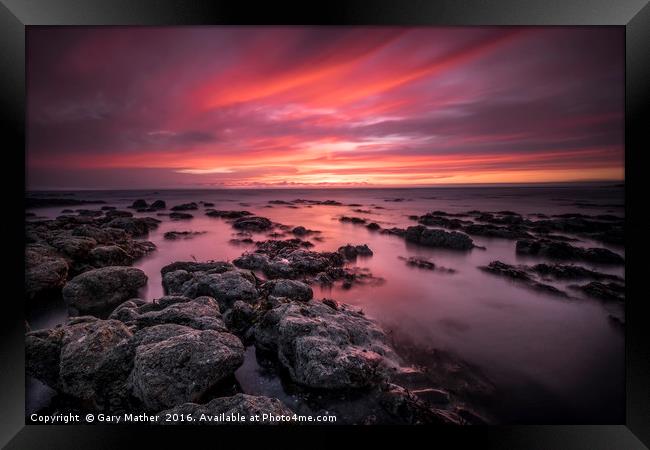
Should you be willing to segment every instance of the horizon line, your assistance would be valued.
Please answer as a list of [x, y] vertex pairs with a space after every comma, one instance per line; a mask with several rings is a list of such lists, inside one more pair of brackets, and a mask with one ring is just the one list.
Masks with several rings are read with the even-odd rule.
[[36, 192], [64, 192], [73, 191], [77, 192], [86, 191], [92, 192], [101, 191], [143, 191], [147, 190], [166, 191], [191, 190], [219, 190], [223, 191], [234, 190], [303, 190], [307, 189], [316, 190], [366, 189], [415, 189], [448, 188], [513, 187], [540, 187], [574, 185], [589, 185], [601, 183], [610, 185], [605, 187], [614, 187], [625, 184], [625, 180], [616, 180], [608, 179], [603, 180], [558, 181], [519, 183], [447, 183], [431, 185], [414, 186], [394, 185], [372, 185], [330, 186], [307, 185], [285, 186], [223, 186], [217, 187], [213, 186], [207, 187], [139, 187], [135, 188], [117, 187], [111, 188], [107, 187], [89, 188], [66, 187], [25, 189], [25, 193]]

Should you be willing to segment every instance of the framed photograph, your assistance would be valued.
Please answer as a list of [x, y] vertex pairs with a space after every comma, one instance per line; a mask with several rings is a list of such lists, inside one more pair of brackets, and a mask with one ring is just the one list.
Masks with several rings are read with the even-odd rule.
[[247, 438], [248, 430], [286, 442], [290, 435], [336, 437], [342, 432], [403, 442], [405, 435], [465, 445], [504, 448], [647, 448], [650, 442], [650, 351], [642, 331], [647, 327], [647, 228], [642, 219], [647, 126], [641, 117], [648, 108], [650, 8], [645, 1], [507, 2], [343, 2], [302, 9], [202, 1], [2, 1], [3, 117], [10, 137], [6, 210], [10, 292], [4, 346], [2, 444], [9, 448], [121, 447], [139, 433], [167, 440], [200, 434]]

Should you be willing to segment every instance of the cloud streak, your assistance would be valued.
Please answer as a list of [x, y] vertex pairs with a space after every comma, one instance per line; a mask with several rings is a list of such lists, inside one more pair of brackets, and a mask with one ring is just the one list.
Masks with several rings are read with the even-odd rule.
[[58, 28], [39, 27], [28, 30], [28, 183], [30, 187], [92, 187], [93, 173], [108, 187], [128, 187], [129, 182], [152, 187], [243, 186], [425, 185], [451, 183], [617, 180], [623, 179], [623, 32], [616, 28], [473, 27], [469, 28], [310, 27]]

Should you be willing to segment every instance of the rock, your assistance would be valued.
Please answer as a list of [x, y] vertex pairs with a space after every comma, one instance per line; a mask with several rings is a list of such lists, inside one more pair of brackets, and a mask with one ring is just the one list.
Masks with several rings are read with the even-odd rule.
[[471, 238], [464, 234], [455, 231], [449, 232], [436, 229], [429, 229], [422, 225], [407, 227], [405, 234], [406, 241], [411, 242], [430, 247], [438, 247], [459, 250], [468, 250], [473, 248], [474, 244]]
[[124, 230], [133, 237], [139, 237], [147, 235], [149, 231], [155, 229], [161, 221], [151, 218], [118, 217], [105, 224], [105, 227], [116, 228]]
[[504, 263], [500, 261], [493, 261], [487, 266], [481, 266], [480, 269], [491, 273], [507, 277], [508, 278], [528, 281], [532, 280], [531, 276], [524, 270], [515, 267]]
[[97, 244], [97, 243], [94, 239], [85, 237], [67, 236], [55, 239], [51, 243], [52, 247], [56, 249], [61, 254], [71, 259], [83, 259], [87, 258], [90, 252]]
[[247, 216], [251, 216], [252, 213], [245, 211], [236, 211], [214, 210], [206, 211], [206, 215], [212, 217], [217, 217], [227, 219], [236, 219]]
[[313, 388], [328, 389], [351, 389], [368, 387], [387, 381], [395, 368], [399, 366], [397, 357], [388, 345], [385, 334], [375, 323], [342, 305], [335, 309], [321, 302], [296, 303], [290, 302], [274, 307], [265, 313], [254, 328], [255, 344], [258, 349], [275, 353], [293, 381]]
[[178, 261], [180, 262], [175, 262], [163, 267], [160, 274], [164, 275], [169, 272], [180, 270], [191, 272], [198, 272], [221, 273], [235, 269], [234, 265], [230, 263], [222, 261], [194, 262], [195, 261]]
[[589, 296], [595, 298], [608, 301], [624, 301], [625, 295], [625, 287], [619, 284], [610, 282], [611, 283], [603, 283], [594, 281], [585, 285], [579, 286], [571, 286], [572, 288], [580, 290]]
[[112, 266], [92, 270], [83, 273], [70, 280], [64, 287], [62, 291], [63, 298], [67, 305], [75, 311], [82, 313], [99, 311], [116, 306], [132, 297], [136, 297], [138, 289], [146, 284], [147, 278], [143, 271], [130, 267]]
[[278, 279], [269, 281], [262, 286], [269, 294], [278, 297], [284, 297], [293, 300], [304, 302], [311, 300], [313, 297], [313, 290], [306, 284], [299, 281], [283, 279]]
[[240, 336], [245, 335], [246, 331], [252, 326], [253, 320], [255, 317], [255, 312], [249, 303], [241, 301], [236, 301], [231, 308], [227, 310], [223, 317], [226, 325], [229, 330]]
[[410, 392], [425, 402], [436, 404], [447, 404], [450, 402], [449, 393], [441, 389], [429, 388], [420, 389], [412, 390]]
[[415, 425], [420, 424], [451, 425], [458, 425], [463, 421], [458, 415], [449, 411], [432, 408], [426, 403], [419, 399], [414, 393], [394, 384], [389, 384], [375, 395], [376, 402], [383, 407], [384, 411], [399, 421], [398, 423]]
[[32, 300], [45, 297], [52, 293], [58, 292], [64, 285], [67, 279], [69, 266], [65, 259], [57, 255], [53, 249], [41, 244], [27, 244], [25, 252], [25, 294], [28, 300]]
[[462, 231], [468, 234], [494, 238], [511, 239], [525, 239], [534, 238], [531, 234], [514, 226], [506, 227], [489, 224], [470, 224], [462, 227]]
[[156, 411], [188, 402], [197, 402], [212, 388], [229, 376], [243, 363], [244, 348], [240, 340], [232, 334], [210, 330], [197, 330], [187, 327], [184, 332], [159, 342], [139, 345], [136, 350], [133, 370], [128, 380], [134, 396], [141, 400], [149, 410]]
[[531, 270], [543, 276], [550, 276], [559, 279], [570, 279], [568, 280], [590, 278], [598, 281], [609, 280], [620, 282], [624, 281], [620, 276], [593, 271], [577, 265], [547, 264], [541, 263], [532, 267]]
[[170, 219], [179, 220], [183, 220], [192, 219], [193, 215], [188, 213], [174, 212], [173, 212], [169, 214]]
[[194, 202], [190, 202], [192, 203], [189, 203], [177, 205], [171, 208], [172, 211], [178, 211], [197, 210], [198, 208], [198, 204]]
[[110, 245], [108, 246], [99, 246], [92, 249], [89, 256], [92, 261], [92, 265], [99, 268], [101, 267], [114, 266], [128, 266], [134, 263], [134, 258], [118, 245]]
[[103, 211], [115, 210], [117, 208], [113, 206], [102, 206], [100, 209]]
[[308, 229], [302, 226], [298, 226], [296, 227], [295, 227], [291, 230], [294, 235], [299, 236], [305, 236], [310, 234], [319, 233], [318, 231]]
[[416, 267], [428, 270], [435, 270], [436, 266], [433, 262], [427, 260], [414, 257], [404, 258], [406, 257], [398, 257], [405, 261], [407, 265]]
[[151, 208], [156, 209], [166, 209], [166, 202], [162, 200], [155, 200], [150, 206]]
[[199, 235], [205, 234], [205, 232], [189, 231], [169, 231], [164, 234], [164, 239], [170, 240], [187, 239], [195, 237]]
[[233, 224], [234, 229], [253, 231], [263, 231], [272, 228], [272, 222], [268, 219], [263, 217], [253, 216], [244, 216], [244, 217], [237, 218]]
[[621, 256], [607, 249], [601, 248], [582, 248], [573, 246], [565, 242], [556, 242], [543, 239], [538, 240], [521, 240], [516, 242], [516, 250], [517, 254], [546, 257], [551, 259], [570, 260], [581, 260], [589, 262], [607, 264], [623, 264], [624, 260]]
[[381, 229], [380, 225], [374, 222], [372, 222], [368, 224], [367, 223], [366, 228], [372, 231], [375, 231]]
[[60, 372], [61, 390], [68, 395], [88, 400], [95, 400], [96, 392], [101, 389], [96, 383], [98, 372], [104, 369], [107, 360], [113, 351], [120, 345], [126, 345], [133, 333], [121, 322], [109, 320], [90, 320], [71, 327], [80, 329], [73, 330], [69, 329], [63, 339], [60, 357]]
[[69, 320], [65, 325], [46, 330], [40, 330], [27, 333], [25, 342], [26, 372], [54, 389], [74, 397], [94, 402], [98, 401], [97, 394], [104, 388], [97, 383], [100, 374], [110, 369], [109, 362], [114, 361], [119, 347], [125, 346], [133, 334], [122, 322], [111, 320], [100, 320], [93, 317], [78, 317]]
[[215, 205], [214, 203], [210, 202], [203, 202], [203, 206], [207, 208], [208, 207], [214, 207]]
[[133, 217], [133, 213], [126, 211], [113, 209], [105, 212], [105, 217], [113, 219], [114, 218], [126, 218]]
[[344, 246], [338, 248], [338, 252], [344, 256], [348, 260], [356, 260], [358, 256], [368, 257], [373, 255], [372, 251], [366, 244], [360, 245], [354, 245], [348, 244]]
[[539, 282], [533, 279], [526, 271], [526, 267], [518, 268], [499, 261], [494, 261], [486, 266], [478, 267], [482, 270], [496, 275], [503, 276], [535, 290], [544, 292], [561, 297], [567, 297], [567, 294], [563, 291], [551, 285]]
[[76, 211], [78, 215], [88, 217], [98, 217], [103, 215], [103, 211], [99, 210], [78, 209]]
[[[195, 418], [199, 419], [203, 416], [217, 418], [224, 417], [245, 417], [246, 423], [251, 423], [249, 419], [253, 416], [259, 416], [260, 420], [253, 423], [256, 424], [287, 424], [280, 420], [268, 420], [272, 417], [281, 416], [290, 416], [295, 414], [281, 402], [274, 398], [259, 396], [254, 396], [243, 394], [234, 395], [236, 396], [216, 398], [205, 404], [187, 403], [175, 407], [171, 409], [160, 412], [158, 416], [165, 417], [170, 414], [173, 417], [181, 417], [188, 414]], [[214, 421], [197, 421], [192, 424], [233, 424], [228, 421], [224, 422]], [[177, 421], [179, 422], [165, 422], [168, 424], [172, 423], [185, 424], [188, 422]]]
[[146, 208], [148, 207], [148, 203], [143, 199], [138, 199], [134, 201], [130, 207], [130, 208], [137, 209]]
[[368, 221], [364, 218], [354, 217], [343, 216], [339, 218], [339, 221], [344, 222], [346, 222], [356, 224], [364, 224]]
[[124, 230], [115, 228], [100, 228], [93, 225], [85, 224], [74, 227], [72, 231], [72, 236], [80, 236], [90, 238], [96, 241], [97, 244], [104, 245], [113, 244], [117, 242], [126, 241], [130, 238]]
[[388, 234], [397, 236], [402, 237], [404, 237], [406, 233], [406, 230], [401, 228], [395, 227], [393, 227], [389, 229], [382, 229], [381, 232], [383, 234]]
[[430, 226], [434, 226], [446, 228], [451, 229], [461, 229], [464, 225], [468, 225], [472, 223], [471, 221], [462, 220], [454, 218], [449, 218], [447, 213], [440, 214], [440, 211], [434, 211], [434, 212], [426, 214], [420, 217], [416, 216], [413, 220], [417, 220], [420, 224]]
[[215, 298], [223, 310], [228, 309], [235, 301], [240, 300], [250, 302], [258, 298], [258, 294], [254, 276], [249, 272], [238, 270], [226, 271], [222, 273], [196, 272], [178, 271], [168, 272], [163, 274], [163, 284], [166, 294], [180, 295], [192, 298], [203, 296], [209, 296]]
[[217, 302], [213, 298], [204, 296], [193, 299], [180, 296], [167, 296], [159, 299], [153, 303], [139, 302], [132, 300], [126, 302], [117, 307], [108, 318], [119, 320], [129, 325], [138, 328], [144, 328], [164, 324], [177, 324], [200, 330], [227, 331]]

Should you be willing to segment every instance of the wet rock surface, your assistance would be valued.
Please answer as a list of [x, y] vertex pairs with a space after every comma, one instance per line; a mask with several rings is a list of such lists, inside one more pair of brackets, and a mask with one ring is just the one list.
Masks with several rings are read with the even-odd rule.
[[576, 260], [596, 263], [609, 264], [623, 264], [624, 260], [621, 256], [608, 249], [602, 248], [584, 248], [574, 246], [565, 242], [556, 242], [544, 239], [538, 240], [523, 240], [517, 241], [516, 248], [517, 254], [533, 256], [539, 256], [551, 259], [566, 260]]
[[[205, 404], [186, 403], [160, 413], [163, 416], [170, 415], [178, 417], [189, 414], [198, 419], [203, 415], [215, 418], [226, 416], [242, 416], [246, 417], [246, 423], [252, 423], [247, 420], [252, 416], [256, 415], [260, 416], [260, 421], [253, 424], [282, 424], [283, 422], [279, 420], [270, 420], [267, 416], [289, 416], [295, 413], [285, 405], [278, 399], [261, 396], [255, 396], [243, 394], [238, 394], [231, 397], [223, 397], [214, 399]], [[213, 425], [220, 423], [217, 421], [206, 421], [198, 422], [204, 425]], [[171, 424], [177, 423], [182, 424], [188, 423], [180, 421], [176, 422], [167, 422]]]
[[300, 384], [316, 388], [329, 389], [345, 389], [366, 387], [380, 383], [389, 379], [392, 372], [399, 366], [398, 357], [387, 344], [386, 336], [378, 326], [361, 314], [342, 305], [335, 309], [323, 302], [313, 301], [305, 304], [283, 303], [266, 311], [254, 328], [255, 345], [263, 351], [274, 352], [284, 367], [288, 370], [292, 380]]
[[524, 285], [531, 289], [544, 292], [561, 297], [568, 297], [568, 295], [563, 291], [551, 285], [537, 281], [525, 270], [498, 261], [494, 261], [485, 266], [481, 266], [480, 269], [489, 273], [505, 277]]
[[91, 313], [101, 311], [118, 305], [128, 299], [137, 296], [138, 290], [146, 284], [147, 278], [142, 270], [130, 267], [114, 266], [90, 270], [75, 277], [66, 284], [62, 291], [63, 301], [74, 311], [82, 313]]
[[189, 231], [169, 231], [164, 234], [164, 239], [171, 240], [176, 240], [189, 239], [205, 234], [205, 232]]
[[404, 236], [406, 241], [429, 247], [437, 247], [458, 250], [469, 250], [475, 247], [473, 240], [463, 233], [453, 231], [447, 232], [443, 230], [431, 229], [421, 225], [413, 226], [407, 228]]

